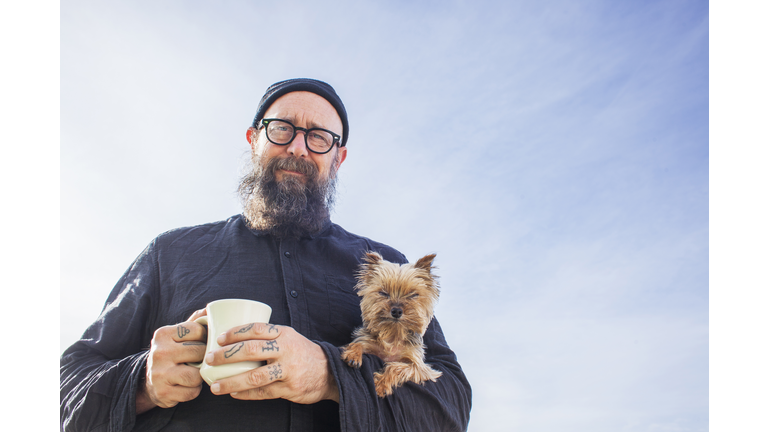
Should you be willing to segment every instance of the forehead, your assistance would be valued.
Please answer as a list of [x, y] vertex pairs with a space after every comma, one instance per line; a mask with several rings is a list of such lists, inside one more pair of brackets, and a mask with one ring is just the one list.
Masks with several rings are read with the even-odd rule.
[[340, 118], [334, 107], [324, 98], [314, 93], [303, 91], [298, 91], [285, 94], [276, 100], [265, 112], [264, 118], [277, 118], [289, 120], [300, 127], [319, 127], [331, 130], [340, 134], [342, 130], [342, 123]]

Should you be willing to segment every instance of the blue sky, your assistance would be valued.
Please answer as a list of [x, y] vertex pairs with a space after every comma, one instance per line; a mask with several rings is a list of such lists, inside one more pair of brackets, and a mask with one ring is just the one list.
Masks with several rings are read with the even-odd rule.
[[709, 82], [709, 15], [707, 3], [697, 2], [407, 2], [280, 2], [235, 1], [95, 2], [67, 1], [61, 10], [61, 350], [73, 342], [97, 315], [112, 285], [153, 236], [171, 228], [219, 220], [240, 212], [234, 192], [247, 149], [244, 132], [267, 85], [284, 78], [306, 76], [329, 81], [343, 98], [350, 114], [349, 156], [341, 171], [340, 199], [333, 219], [347, 229], [397, 247], [411, 259], [435, 252], [444, 290], [436, 313], [474, 388], [471, 431], [708, 431]]
[[340, 171], [340, 197], [333, 220], [349, 230], [392, 245], [412, 259], [435, 252], [443, 289], [437, 315], [474, 388], [471, 431], [709, 431], [709, 195], [709, 6], [706, 2], [514, 1], [383, 2], [233, 1], [96, 2], [66, 1], [60, 10], [60, 248], [61, 254], [60, 351], [73, 342], [100, 311], [107, 294], [124, 270], [153, 237], [168, 229], [223, 219], [240, 211], [234, 192], [248, 150], [244, 132], [267, 85], [284, 78], [304, 76], [328, 80], [342, 97], [350, 115], [349, 157]]

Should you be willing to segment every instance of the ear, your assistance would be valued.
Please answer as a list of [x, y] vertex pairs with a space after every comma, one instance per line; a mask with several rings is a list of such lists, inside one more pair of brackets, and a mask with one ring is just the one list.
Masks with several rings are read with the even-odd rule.
[[258, 136], [258, 132], [255, 128], [251, 127], [249, 127], [246, 132], [246, 138], [254, 152], [255, 148]]
[[343, 162], [344, 162], [347, 156], [347, 150], [346, 146], [344, 147], [339, 147], [338, 150], [339, 153], [337, 157], [336, 164], [336, 170], [338, 170]]
[[377, 252], [369, 251], [370, 252], [366, 252], [363, 258], [368, 264], [374, 265], [379, 264], [382, 260], [383, 262], [383, 257], [378, 253]]
[[380, 264], [383, 259], [379, 253], [368, 251], [363, 256], [363, 261], [360, 265], [356, 275], [358, 282], [355, 287], [355, 291], [359, 291], [359, 295], [363, 295], [360, 291], [364, 289], [373, 282], [375, 274], [375, 269], [378, 264]]
[[431, 272], [432, 267], [432, 263], [434, 259], [436, 256], [436, 254], [431, 254], [425, 256], [421, 258], [416, 262], [414, 266], [418, 268], [422, 269], [428, 272]]

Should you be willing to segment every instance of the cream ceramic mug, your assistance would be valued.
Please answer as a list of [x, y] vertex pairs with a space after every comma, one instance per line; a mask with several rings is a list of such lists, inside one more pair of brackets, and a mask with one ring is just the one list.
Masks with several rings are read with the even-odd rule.
[[[208, 338], [206, 348], [206, 354], [221, 347], [217, 342], [218, 336], [232, 328], [256, 322], [268, 323], [271, 316], [272, 308], [266, 304], [256, 301], [241, 299], [224, 299], [210, 302], [206, 307], [207, 315], [196, 319], [197, 323], [208, 326]], [[210, 385], [215, 381], [242, 373], [257, 368], [265, 363], [260, 361], [250, 361], [214, 366], [210, 366], [204, 361], [200, 363], [188, 363], [188, 365], [199, 368], [202, 378]]]

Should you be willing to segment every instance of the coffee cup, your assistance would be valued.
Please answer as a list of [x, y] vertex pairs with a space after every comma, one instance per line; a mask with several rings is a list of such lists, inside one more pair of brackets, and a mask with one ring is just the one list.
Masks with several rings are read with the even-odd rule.
[[[256, 322], [261, 323], [268, 323], [271, 316], [272, 308], [266, 304], [257, 301], [242, 299], [223, 299], [209, 303], [206, 307], [207, 315], [199, 318], [194, 321], [208, 327], [208, 338], [206, 346], [206, 353], [221, 348], [217, 341], [218, 336], [233, 328]], [[257, 368], [265, 363], [261, 361], [247, 361], [222, 365], [212, 366], [204, 361], [200, 363], [186, 363], [200, 369], [201, 377], [210, 385], [215, 381], [242, 373]]]

